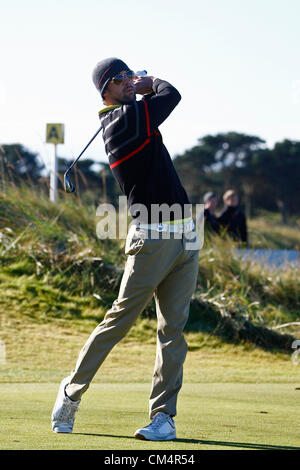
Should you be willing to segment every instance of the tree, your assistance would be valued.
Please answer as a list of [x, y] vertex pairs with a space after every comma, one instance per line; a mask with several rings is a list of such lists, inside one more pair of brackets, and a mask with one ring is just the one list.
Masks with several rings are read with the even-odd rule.
[[180, 155], [174, 157], [174, 164], [183, 182], [192, 201], [199, 200], [205, 191], [209, 190], [220, 191], [224, 191], [230, 187], [233, 187], [239, 191], [242, 189], [246, 204], [250, 209], [250, 200], [254, 190], [254, 181], [247, 169], [252, 160], [252, 156], [260, 150], [264, 148], [265, 141], [256, 136], [248, 135], [235, 132], [230, 132], [213, 135], [206, 135], [198, 140], [198, 145]]
[[223, 184], [225, 189], [235, 184], [235, 169], [246, 167], [251, 159], [253, 154], [264, 147], [265, 141], [258, 137], [250, 135], [234, 132], [229, 132], [227, 133], [220, 133], [214, 136], [210, 135], [205, 136], [199, 141], [204, 145], [210, 147], [214, 153], [214, 158], [215, 162], [212, 168], [213, 169], [221, 170], [223, 175]]
[[275, 208], [280, 211], [283, 223], [287, 222], [287, 216], [294, 214], [299, 214], [300, 196], [299, 185], [300, 163], [300, 142], [286, 139], [282, 142], [276, 143], [273, 149], [267, 149], [257, 154], [254, 163], [259, 180], [263, 182], [259, 188], [257, 185], [257, 196], [264, 194], [267, 199], [271, 197]]
[[1, 160], [0, 168], [2, 185], [5, 185], [5, 182], [12, 181], [17, 185], [24, 181], [32, 183], [37, 183], [44, 169], [44, 164], [39, 159], [39, 155], [28, 150], [22, 144], [4, 144], [0, 146], [1, 154], [0, 156]]
[[207, 170], [213, 161], [213, 154], [206, 148], [199, 145], [187, 150], [184, 154], [174, 157], [174, 165], [187, 192], [190, 198], [193, 203], [199, 202], [199, 198], [201, 197], [201, 193], [205, 192], [205, 188], [211, 186], [211, 181], [209, 173]]

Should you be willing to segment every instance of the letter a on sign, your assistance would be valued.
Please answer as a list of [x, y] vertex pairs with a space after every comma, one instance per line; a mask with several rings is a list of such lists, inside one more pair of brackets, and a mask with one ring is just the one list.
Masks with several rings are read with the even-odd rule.
[[47, 143], [60, 144], [58, 143], [63, 144], [64, 142], [64, 124], [53, 123], [52, 125], [51, 123], [46, 125], [46, 141]]

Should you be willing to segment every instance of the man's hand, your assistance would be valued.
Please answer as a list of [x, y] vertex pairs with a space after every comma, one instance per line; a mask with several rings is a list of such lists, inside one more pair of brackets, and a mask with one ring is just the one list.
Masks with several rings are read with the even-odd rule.
[[137, 94], [145, 95], [153, 92], [152, 85], [153, 85], [154, 77], [150, 76], [141, 76], [139, 77], [138, 77], [133, 80], [135, 88]]

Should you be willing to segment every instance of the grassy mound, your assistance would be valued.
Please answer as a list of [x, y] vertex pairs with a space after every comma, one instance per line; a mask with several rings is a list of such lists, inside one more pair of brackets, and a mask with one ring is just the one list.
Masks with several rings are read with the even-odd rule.
[[[51, 203], [46, 195], [26, 188], [14, 188], [0, 195], [0, 303], [2, 316], [10, 312], [33, 321], [43, 323], [55, 320], [100, 322], [117, 295], [125, 261], [124, 241], [100, 240], [96, 233], [96, 207], [84, 205], [73, 195], [62, 194], [57, 205]], [[196, 333], [201, 332], [218, 335], [224, 340], [236, 342], [249, 341], [269, 349], [285, 349], [291, 352], [291, 341], [299, 335], [298, 316], [300, 301], [300, 269], [269, 272], [253, 262], [244, 262], [239, 258], [231, 241], [207, 236], [199, 257], [199, 269], [198, 284], [191, 307], [191, 315], [185, 330]], [[300, 229], [283, 227], [271, 219], [268, 233], [266, 218], [250, 221], [250, 233], [255, 247], [275, 247], [278, 238], [278, 248], [296, 248]], [[150, 304], [143, 313], [134, 332], [138, 340], [146, 340], [152, 336], [156, 329], [154, 304]], [[283, 330], [280, 326], [287, 323], [291, 325]], [[197, 334], [193, 343], [197, 348]]]

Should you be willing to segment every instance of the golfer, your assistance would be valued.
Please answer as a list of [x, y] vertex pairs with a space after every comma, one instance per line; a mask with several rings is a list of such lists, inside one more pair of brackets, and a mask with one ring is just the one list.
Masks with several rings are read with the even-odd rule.
[[[87, 390], [95, 374], [113, 347], [123, 338], [154, 295], [157, 315], [157, 351], [149, 403], [150, 424], [136, 431], [135, 438], [162, 441], [176, 438], [175, 424], [173, 419], [177, 412], [176, 405], [183, 378], [183, 364], [188, 350], [183, 331], [188, 318], [191, 297], [195, 289], [198, 270], [198, 257], [197, 236], [191, 216], [183, 210], [190, 205], [187, 195], [179, 180], [168, 152], [163, 142], [159, 127], [166, 119], [181, 99], [179, 92], [167, 81], [148, 76], [137, 77], [121, 59], [109, 58], [98, 63], [93, 72], [93, 81], [103, 100], [105, 106], [99, 114], [103, 129], [103, 138], [111, 169], [114, 176], [127, 198], [130, 213], [133, 219], [126, 241], [125, 251], [127, 258], [118, 296], [100, 324], [95, 328], [80, 353], [75, 368], [69, 377], [62, 380], [52, 414], [52, 430], [58, 433], [72, 433], [75, 413], [78, 409], [83, 393]], [[178, 219], [170, 210], [157, 213], [152, 209], [162, 205], [166, 208], [182, 208], [182, 217]], [[136, 94], [144, 95], [136, 101]], [[142, 358], [137, 358], [137, 364]]]

